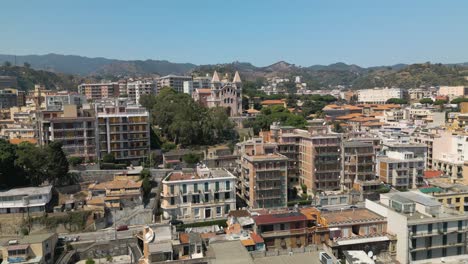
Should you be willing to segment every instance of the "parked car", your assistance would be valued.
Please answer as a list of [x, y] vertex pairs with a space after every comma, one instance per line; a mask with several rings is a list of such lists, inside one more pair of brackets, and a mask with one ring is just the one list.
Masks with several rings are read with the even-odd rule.
[[119, 226], [115, 229], [118, 231], [124, 231], [129, 229], [127, 225], [122, 225], [120, 226]]
[[172, 225], [182, 225], [183, 223], [183, 221], [175, 219], [173, 219], [168, 222]]

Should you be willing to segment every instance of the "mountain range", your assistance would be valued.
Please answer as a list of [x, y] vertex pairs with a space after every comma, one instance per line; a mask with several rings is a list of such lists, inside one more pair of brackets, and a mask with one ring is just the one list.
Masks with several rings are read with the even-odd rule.
[[377, 86], [396, 86], [404, 88], [438, 85], [463, 85], [468, 84], [465, 76], [468, 76], [468, 63], [450, 64], [440, 64], [422, 63], [409, 65], [405, 64], [398, 64], [389, 66], [363, 67], [353, 64], [348, 64], [340, 62], [328, 65], [314, 65], [305, 67], [281, 61], [265, 67], [259, 67], [247, 62], [236, 62], [221, 64], [197, 65], [190, 63], [175, 63], [164, 60], [121, 60], [102, 58], [91, 58], [73, 55], [46, 54], [48, 55], [26, 55], [22, 56], [0, 55], [0, 63], [3, 64], [7, 61], [14, 65], [22, 65], [27, 64], [31, 69], [56, 73], [58, 75], [73, 75], [74, 81], [90, 79], [113, 78], [128, 76], [134, 77], [139, 76], [162, 76], [170, 74], [184, 75], [190, 74], [199, 76], [209, 74], [216, 70], [221, 74], [231, 74], [235, 71], [239, 71], [243, 80], [254, 81], [261, 81], [269, 77], [277, 77], [292, 78], [298, 75], [302, 76], [302, 80], [307, 83], [309, 88], [315, 89], [339, 85], [345, 85], [355, 88], [369, 88]]

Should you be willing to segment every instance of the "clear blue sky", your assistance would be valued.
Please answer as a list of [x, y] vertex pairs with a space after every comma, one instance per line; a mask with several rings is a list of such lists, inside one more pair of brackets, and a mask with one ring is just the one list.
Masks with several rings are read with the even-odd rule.
[[468, 1], [396, 0], [389, 1], [369, 0], [323, 0], [319, 1], [273, 0], [218, 1], [202, 0], [131, 1], [107, 0], [42, 1], [8, 0], [0, 4], [0, 54], [40, 54], [53, 53], [124, 59], [165, 59], [175, 62], [190, 62], [198, 64], [247, 61], [261, 67], [282, 60], [304, 66], [342, 62], [368, 66], [431, 61], [449, 63], [468, 61]]

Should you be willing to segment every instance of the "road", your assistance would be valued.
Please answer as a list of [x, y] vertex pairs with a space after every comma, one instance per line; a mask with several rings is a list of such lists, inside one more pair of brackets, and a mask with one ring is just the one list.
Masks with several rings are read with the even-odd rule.
[[115, 231], [113, 227], [95, 231], [93, 232], [74, 233], [70, 234], [63, 233], [58, 236], [65, 237], [71, 237], [69, 238], [79, 237], [79, 241], [103, 241], [114, 240], [115, 238], [120, 239], [130, 238], [143, 229], [144, 225], [140, 225], [136, 226], [129, 226], [128, 230], [119, 231]]

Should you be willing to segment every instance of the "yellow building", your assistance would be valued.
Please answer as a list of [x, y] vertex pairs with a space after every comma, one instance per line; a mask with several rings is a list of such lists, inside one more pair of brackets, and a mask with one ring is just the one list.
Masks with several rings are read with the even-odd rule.
[[58, 237], [56, 233], [48, 234], [40, 234], [21, 237], [11, 237], [0, 240], [0, 250], [3, 260], [2, 264], [16, 263], [41, 264], [50, 264], [54, 263], [54, 250], [58, 240]]

